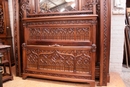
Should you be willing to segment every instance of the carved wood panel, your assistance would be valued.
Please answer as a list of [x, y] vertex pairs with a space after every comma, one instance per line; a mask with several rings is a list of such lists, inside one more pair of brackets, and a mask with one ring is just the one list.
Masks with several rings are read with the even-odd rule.
[[[64, 49], [60, 50], [61, 49], [53, 48], [49, 47], [49, 48], [38, 49], [38, 48], [35, 49], [31, 48], [27, 49], [26, 53], [27, 57], [26, 56], [27, 60], [27, 68], [30, 69], [34, 69], [53, 70], [58, 71], [73, 72], [82, 73], [86, 73], [91, 71], [90, 69], [91, 59], [92, 61], [91, 56], [91, 50], [79, 50], [75, 48], [75, 49], [68, 50]], [[47, 50], [44, 50], [45, 49]]]
[[[100, 85], [105, 85], [107, 84], [107, 80], [106, 80], [108, 72], [108, 67], [109, 53], [109, 49], [110, 43], [109, 45], [110, 40], [109, 35], [110, 37], [109, 32], [110, 32], [109, 28], [110, 30], [110, 25], [107, 23], [110, 22], [110, 20], [109, 19], [110, 15], [109, 17], [110, 10], [107, 8], [110, 8], [110, 5], [109, 0], [95, 0], [98, 1], [97, 9], [96, 11], [100, 19], [100, 20], [97, 21], [99, 26], [99, 24], [101, 25], [97, 28], [99, 28], [100, 35], [99, 33], [100, 37], [100, 42], [98, 48], [100, 52]], [[50, 13], [48, 13], [45, 15], [37, 13], [39, 14], [36, 13], [41, 11], [39, 11], [37, 10], [32, 7], [35, 4], [30, 4], [29, 0], [25, 1], [27, 0], [21, 0], [20, 2], [21, 6], [22, 4], [24, 8], [24, 9], [23, 8], [19, 7], [22, 9], [23, 9], [23, 10], [20, 11], [20, 15], [21, 15], [22, 12], [22, 15], [23, 16], [19, 16], [24, 18], [29, 17], [33, 17], [44, 16], [48, 16], [48, 15], [51, 16], [59, 16], [63, 15], [61, 16], [67, 15], [65, 14], [67, 13], [50, 15]], [[71, 13], [71, 15], [80, 15], [78, 14], [80, 13], [76, 14], [78, 13]], [[38, 73], [40, 74], [39, 72], [27, 71], [28, 72], [34, 73]], [[35, 22], [35, 24], [40, 24], [39, 22]], [[84, 14], [84, 12], [81, 12], [80, 14]], [[105, 28], [108, 30], [105, 30], [105, 32], [101, 32], [104, 31]], [[25, 10], [27, 11], [27, 16], [25, 11]], [[104, 66], [103, 68], [103, 64], [107, 64]], [[52, 25], [53, 23], [57, 23], [53, 21]], [[19, 44], [19, 41], [16, 41], [16, 43], [18, 42]], [[29, 5], [32, 5], [30, 8]], [[28, 22], [27, 27], [29, 24]], [[102, 62], [103, 57], [104, 59]], [[24, 6], [23, 3], [24, 3], [25, 3]], [[32, 10], [29, 9], [31, 8]], [[103, 18], [106, 17], [105, 19]], [[18, 34], [17, 32], [16, 35]], [[106, 38], [108, 39], [103, 39]], [[21, 59], [20, 57], [19, 60]], [[32, 1], [34, 0], [30, 0]], [[14, 9], [16, 9], [15, 7]], [[89, 14], [91, 14], [90, 12]], [[34, 23], [33, 21], [32, 23]], [[98, 39], [97, 41], [99, 41]], [[105, 49], [104, 47], [105, 45]], [[18, 72], [20, 72], [19, 70]], [[67, 14], [68, 15], [68, 12]]]
[[33, 39], [40, 40], [42, 39], [47, 40], [45, 39], [50, 40], [48, 39], [53, 40], [77, 40], [75, 41], [80, 40], [90, 40], [91, 38], [92, 29], [88, 26], [84, 27], [80, 27], [82, 28], [78, 27], [54, 27], [56, 28], [52, 27], [41, 27], [37, 28], [39, 27], [30, 28], [28, 29], [29, 33], [29, 38], [27, 39]]
[[[95, 72], [92, 69], [94, 62], [91, 61], [95, 58], [92, 58], [92, 48], [87, 46], [75, 47], [77, 46], [61, 46], [57, 47], [53, 46], [46, 46], [26, 45], [22, 45], [24, 46], [24, 50], [25, 56], [24, 54], [23, 60], [27, 60], [25, 64], [24, 62], [24, 69], [23, 73], [26, 74], [30, 73], [31, 74], [35, 74], [46, 75], [53, 76], [51, 75], [58, 77], [60, 76], [65, 78], [65, 77], [69, 78], [69, 77], [71, 78], [84, 79], [86, 78], [91, 80], [92, 78], [92, 72]], [[65, 73], [70, 73], [70, 75], [66, 74], [62, 74]], [[79, 75], [82, 74], [83, 74], [83, 76]], [[50, 72], [50, 73], [48, 72], [49, 70]], [[73, 75], [76, 74], [78, 75]], [[62, 71], [63, 73], [61, 73]], [[45, 71], [47, 72], [44, 72]]]
[[0, 35], [5, 33], [4, 24], [4, 17], [3, 8], [1, 4], [0, 7]]

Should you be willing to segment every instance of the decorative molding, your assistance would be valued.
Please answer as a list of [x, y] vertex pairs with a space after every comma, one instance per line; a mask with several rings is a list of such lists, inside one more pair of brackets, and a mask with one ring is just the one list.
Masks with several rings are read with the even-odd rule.
[[72, 20], [68, 21], [69, 20], [65, 21], [66, 20], [60, 21], [54, 21], [40, 22], [27, 22], [26, 25], [61, 25], [61, 24], [65, 25], [66, 23], [66, 25], [71, 24], [85, 24], [96, 25], [97, 24], [97, 20], [93, 20], [90, 19], [86, 20], [74, 20], [70, 21]]
[[104, 8], [103, 7], [104, 10], [103, 15], [104, 21], [103, 25], [104, 29], [103, 33], [104, 31], [104, 41], [103, 39], [104, 43], [103, 46], [104, 44], [104, 48], [103, 51], [104, 49], [103, 54], [104, 55], [103, 62], [103, 85], [106, 85], [107, 84], [106, 80], [107, 82], [107, 62], [108, 54], [107, 56], [108, 48], [107, 46], [108, 38], [107, 34], [108, 28], [107, 22], [108, 18], [108, 11], [107, 0], [104, 0], [104, 6], [103, 4]]
[[100, 56], [101, 57], [100, 60], [101, 60], [100, 62], [100, 66], [101, 70], [100, 68], [100, 73], [101, 73], [103, 74], [99, 77], [101, 78], [100, 81], [100, 86], [107, 86], [108, 76], [108, 68], [109, 54], [108, 54], [110, 50], [109, 48], [110, 42], [110, 34], [109, 36], [110, 28], [109, 30], [110, 26], [109, 24], [110, 22], [109, 18], [111, 14], [110, 14], [109, 10], [110, 12], [109, 0], [102, 0], [101, 2], [100, 0], [101, 8], [100, 6], [101, 10], [100, 8], [101, 11], [100, 16], [103, 16], [99, 19], [101, 19], [100, 22], [100, 26], [102, 26], [100, 29], [100, 47], [101, 45]]
[[80, 79], [84, 79], [91, 80], [91, 76], [79, 76], [77, 75], [78, 76], [74, 75], [69, 75], [65, 74], [67, 75], [63, 74], [61, 74], [57, 73], [59, 74], [54, 73], [50, 73], [40, 72], [31, 71], [25, 70], [25, 73], [33, 74], [44, 75], [49, 76], [60, 77], [67, 78]]
[[19, 29], [18, 22], [19, 24], [18, 19], [20, 19], [16, 17], [20, 16], [17, 14], [19, 14], [18, 11], [17, 7], [18, 9], [18, 0], [12, 0], [13, 2], [13, 8], [14, 22], [14, 46], [15, 56], [15, 60], [16, 74], [17, 76], [21, 76], [21, 66], [19, 62], [20, 60], [19, 56], [20, 58], [20, 51], [19, 48], [20, 50], [19, 45]]

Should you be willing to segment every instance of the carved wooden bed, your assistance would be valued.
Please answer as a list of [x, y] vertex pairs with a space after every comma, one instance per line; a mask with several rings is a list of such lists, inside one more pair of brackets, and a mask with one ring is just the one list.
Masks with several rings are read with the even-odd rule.
[[[76, 82], [83, 82], [90, 83], [90, 87], [95, 87], [95, 79], [98, 78], [100, 82], [101, 80], [102, 82], [98, 85], [106, 85], [109, 79], [109, 70], [108, 72], [109, 65], [108, 67], [109, 55], [108, 56], [107, 54], [106, 65], [106, 71], [102, 72], [103, 68], [103, 59], [99, 57], [101, 57], [101, 51], [100, 46], [102, 45], [100, 36], [102, 27], [100, 25], [100, 14], [101, 2], [104, 0], [70, 0], [70, 3], [66, 0], [61, 0], [57, 1], [53, 0], [49, 0], [52, 2], [48, 2], [48, 0], [42, 0], [44, 1], [36, 0], [22, 0], [20, 3], [20, 8], [22, 12], [21, 22], [22, 26], [21, 29], [23, 32], [23, 37], [21, 38], [24, 38], [22, 43], [23, 53], [22, 51], [23, 56], [22, 63], [23, 68], [22, 75], [24, 79], [29, 76], [32, 77], [43, 78], [57, 80]], [[107, 73], [105, 77], [107, 77], [103, 83], [102, 78], [104, 75], [103, 73]], [[59, 4], [56, 6], [48, 5], [48, 3]], [[64, 10], [60, 9], [64, 6]], [[75, 4], [74, 7], [70, 5]], [[109, 54], [109, 48], [108, 50], [108, 54]]]

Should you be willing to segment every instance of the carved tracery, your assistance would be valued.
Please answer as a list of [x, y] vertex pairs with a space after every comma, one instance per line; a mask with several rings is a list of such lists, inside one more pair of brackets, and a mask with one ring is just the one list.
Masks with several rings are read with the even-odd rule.
[[47, 28], [49, 27], [41, 28], [42, 27], [38, 28], [29, 28], [29, 39], [38, 39], [36, 40], [40, 39], [44, 39], [59, 40], [90, 40], [91, 36], [90, 35], [91, 32], [90, 27], [86, 26], [86, 28], [82, 28], [81, 26], [81, 28], [79, 27], [75, 28], [77, 27], [67, 28], [69, 27], [61, 28], [63, 27], [57, 28]]
[[[106, 78], [107, 71], [106, 67], [108, 66], [106, 64], [108, 57], [107, 53], [109, 49], [106, 48], [108, 48], [108, 44], [107, 44], [109, 37], [108, 35], [107, 37], [108, 29], [108, 25], [109, 27], [108, 23], [105, 22], [109, 21], [107, 17], [108, 17], [108, 10], [106, 6], [108, 6], [107, 1], [108, 3], [108, 0], [91, 0], [94, 1], [94, 3], [91, 4], [87, 3], [86, 5], [86, 3], [80, 8], [81, 10], [81, 13], [73, 13], [73, 14], [71, 13], [71, 15], [72, 15], [88, 14], [88, 13], [91, 14], [92, 13], [91, 11], [87, 13], [83, 13], [82, 12], [82, 11], [91, 10], [92, 10], [92, 6], [90, 5], [96, 4], [97, 10], [96, 11], [98, 15], [100, 15], [100, 11], [102, 11], [101, 14], [104, 13], [103, 16], [105, 19], [101, 20], [98, 20], [98, 22], [100, 21], [104, 21], [103, 22], [104, 29], [103, 27], [104, 33], [99, 33], [104, 36], [103, 40], [100, 40], [105, 44], [99, 43], [103, 45], [104, 45], [105, 48], [103, 48], [103, 54], [104, 58], [103, 62], [104, 64], [103, 69], [104, 71], [102, 75], [103, 75], [103, 78], [100, 78], [104, 81], [102, 83], [100, 80], [101, 85], [104, 85], [102, 84], [106, 85], [106, 81], [107, 77]], [[25, 5], [26, 6], [22, 5], [24, 6], [22, 7], [28, 7], [26, 8], [28, 9], [22, 8], [24, 10], [20, 12], [24, 13], [22, 12], [26, 10], [27, 14], [26, 17], [30, 18], [32, 17], [53, 16], [59, 16], [70, 15], [70, 14], [68, 14], [70, 12], [66, 11], [65, 9], [65, 12], [68, 12], [66, 15], [66, 13], [64, 14], [53, 14], [53, 15], [50, 13], [56, 13], [54, 12], [48, 11], [46, 15], [41, 13], [44, 13], [39, 10], [39, 11], [37, 10], [36, 12], [36, 9], [32, 9], [33, 8], [29, 5], [30, 3], [31, 2], [27, 2], [30, 1], [30, 0], [27, 1], [27, 0], [21, 0], [20, 4], [23, 4], [23, 3], [21, 2], [25, 1], [26, 2]], [[28, 22], [24, 23], [26, 24], [25, 26], [27, 27], [33, 25], [65, 25], [72, 24], [74, 23], [78, 25], [79, 24], [85, 24], [89, 23], [92, 24], [96, 24], [97, 21], [92, 21], [88, 22], [84, 21], [77, 22], [74, 20], [72, 21], [53, 21], [49, 22], [51, 21], [47, 22], [49, 21], [39, 22]], [[64, 75], [54, 74], [47, 73], [41, 72], [36, 72], [25, 70], [26, 73], [35, 74], [49, 75], [56, 76], [65, 77]], [[94, 45], [93, 50], [94, 48], [93, 52], [95, 52], [96, 47]], [[43, 60], [41, 60], [41, 66], [40, 69], [43, 65], [42, 64], [43, 64]], [[71, 54], [71, 52], [67, 52], [70, 54]], [[74, 12], [76, 9], [78, 8], [74, 9]], [[90, 78], [85, 77], [88, 79]], [[99, 3], [103, 2], [102, 3], [102, 4]], [[31, 7], [32, 10], [30, 10]], [[88, 1], [90, 0], [85, 0]], [[105, 9], [104, 7], [105, 5]], [[58, 46], [57, 44], [56, 46]], [[76, 78], [78, 78], [77, 76]], [[85, 78], [84, 76], [83, 78]], [[102, 7], [104, 8], [101, 8]], [[80, 61], [79, 62], [80, 64]], [[96, 1], [96, 3], [95, 2]]]
[[27, 68], [48, 70], [56, 70], [60, 71], [71, 72], [84, 73], [92, 71], [90, 69], [90, 62], [91, 64], [90, 58], [91, 52], [84, 50], [59, 50], [55, 49], [49, 50], [31, 49], [28, 49], [27, 52]]

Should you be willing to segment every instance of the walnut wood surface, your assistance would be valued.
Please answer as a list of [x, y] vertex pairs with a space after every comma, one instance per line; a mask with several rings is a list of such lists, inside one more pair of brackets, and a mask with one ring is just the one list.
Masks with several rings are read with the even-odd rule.
[[12, 40], [12, 36], [11, 31], [12, 33], [10, 25], [9, 11], [8, 6], [8, 0], [0, 0], [0, 43], [1, 43], [5, 45], [10, 45], [11, 47], [10, 56], [11, 54], [11, 63], [13, 66], [15, 62], [14, 57], [13, 47]]
[[[20, 38], [20, 41], [15, 41], [15, 42], [18, 47], [15, 52], [20, 52], [20, 54], [16, 56], [17, 58], [16, 57], [18, 63], [16, 66], [17, 72], [21, 75], [23, 72], [23, 78], [25, 78], [29, 76], [41, 78], [45, 78], [59, 80], [73, 81], [75, 79], [81, 79], [80, 82], [87, 82], [92, 81], [91, 86], [94, 87], [95, 79], [96, 78], [100, 79], [99, 80], [99, 85], [104, 86], [102, 85], [107, 85], [107, 84], [109, 77], [109, 61], [110, 39], [110, 1], [108, 0], [75, 0], [77, 5], [78, 6], [74, 9], [70, 11], [58, 12], [58, 10], [53, 10], [42, 12], [39, 8], [39, 0], [19, 0], [21, 1], [16, 0], [14, 3], [16, 8], [15, 11], [19, 9], [19, 14], [16, 13], [15, 19], [16, 17], [20, 20], [15, 20], [16, 24], [16, 30], [15, 34], [18, 35], [14, 38], [17, 40]], [[89, 59], [90, 59], [90, 61], [85, 63], [84, 62]], [[65, 61], [66, 58], [68, 58], [69, 62]], [[66, 68], [67, 64], [69, 64], [69, 68]], [[21, 46], [23, 43], [23, 52]], [[81, 57], [77, 59], [77, 58], [80, 54]], [[86, 67], [90, 67], [86, 69], [83, 68]], [[86, 75], [82, 76], [81, 75], [85, 73], [85, 74]], [[83, 78], [87, 78], [88, 79], [83, 79]], [[76, 61], [80, 61], [80, 63], [78, 62]], [[89, 78], [87, 74], [89, 74]]]

